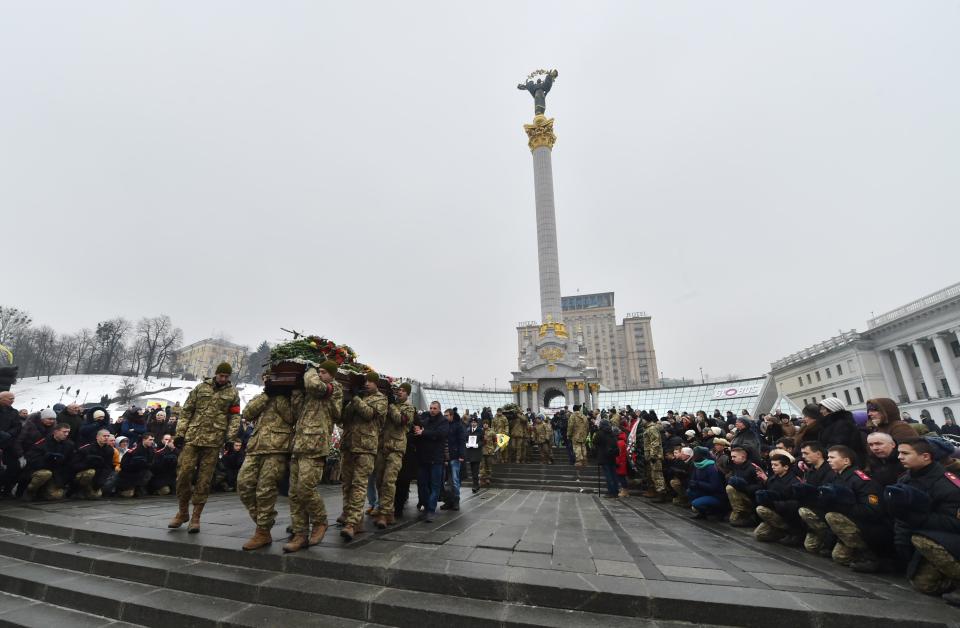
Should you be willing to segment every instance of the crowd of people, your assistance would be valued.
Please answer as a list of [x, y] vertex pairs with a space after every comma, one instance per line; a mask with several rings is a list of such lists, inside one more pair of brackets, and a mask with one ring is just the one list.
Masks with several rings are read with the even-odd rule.
[[196, 387], [183, 405], [146, 409], [132, 407], [114, 421], [105, 407], [56, 406], [31, 413], [14, 409], [15, 393], [0, 391], [0, 493], [4, 498], [41, 499], [124, 497], [176, 494], [179, 508], [168, 527], [199, 531], [201, 514], [211, 490], [236, 490], [256, 529], [243, 548], [251, 551], [271, 544], [278, 494], [288, 494], [292, 522], [284, 552], [296, 552], [320, 542], [328, 528], [327, 513], [318, 486], [335, 464], [343, 490], [343, 510], [335, 522], [347, 542], [363, 531], [364, 514], [381, 530], [403, 518], [411, 484], [416, 481], [418, 517], [433, 522], [438, 510], [459, 510], [461, 477], [471, 479], [474, 492], [489, 486], [497, 463], [553, 463], [553, 448], [564, 449], [571, 465], [583, 468], [591, 457], [603, 471], [608, 499], [625, 498], [639, 484], [643, 497], [689, 509], [692, 517], [750, 528], [758, 541], [799, 547], [859, 572], [903, 571], [917, 590], [956, 602], [960, 571], [960, 429], [950, 420], [943, 426], [902, 415], [893, 399], [870, 399], [860, 421], [836, 397], [805, 407], [801, 416], [694, 412], [617, 410], [561, 409], [548, 418], [513, 405], [470, 413], [432, 403], [421, 413], [409, 402], [410, 384], [401, 383], [384, 396], [376, 373], [368, 373], [363, 390], [347, 391], [336, 381], [337, 363], [306, 368], [300, 387], [277, 387], [266, 374], [263, 391], [242, 409], [228, 363]]
[[754, 419], [745, 410], [740, 414], [669, 412], [662, 418], [652, 411], [602, 412], [595, 420], [599, 437], [595, 441], [598, 464], [607, 467], [607, 497], [622, 496], [614, 477], [615, 457], [623, 453], [610, 443], [630, 441], [627, 458], [632, 472], [642, 480], [643, 497], [689, 509], [692, 517], [752, 529], [757, 541], [799, 547], [859, 572], [902, 572], [919, 592], [943, 596], [950, 604], [960, 604], [956, 588], [960, 580], [960, 431], [952, 421], [941, 427], [930, 421], [918, 422], [900, 412], [893, 399], [868, 399], [866, 415], [861, 422], [835, 397], [804, 408], [801, 417], [770, 413]]

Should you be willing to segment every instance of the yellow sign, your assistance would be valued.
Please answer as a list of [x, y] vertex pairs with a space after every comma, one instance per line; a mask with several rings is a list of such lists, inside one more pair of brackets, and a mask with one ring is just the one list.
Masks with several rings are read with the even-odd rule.
[[503, 434], [496, 434], [497, 444], [497, 449], [505, 449], [510, 439], [509, 435]]

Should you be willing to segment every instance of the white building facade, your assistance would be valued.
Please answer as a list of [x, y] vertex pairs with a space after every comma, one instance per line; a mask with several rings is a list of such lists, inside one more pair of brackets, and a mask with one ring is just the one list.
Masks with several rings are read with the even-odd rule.
[[852, 330], [774, 362], [771, 366], [773, 379], [780, 394], [788, 397], [797, 404], [816, 403], [828, 396], [840, 398], [852, 409], [864, 409], [866, 400], [875, 397], [888, 397], [897, 401], [900, 408], [918, 419], [929, 416], [941, 426], [946, 418], [960, 418], [960, 282], [869, 320], [866, 331], [858, 332]]

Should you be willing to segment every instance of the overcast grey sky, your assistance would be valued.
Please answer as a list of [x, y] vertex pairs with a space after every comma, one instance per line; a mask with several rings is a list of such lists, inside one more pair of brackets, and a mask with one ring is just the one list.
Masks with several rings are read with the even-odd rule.
[[563, 293], [616, 291], [618, 315], [637, 310], [651, 312], [659, 366], [666, 376], [761, 375], [772, 361], [847, 328], [863, 328], [868, 317], [960, 280], [960, 116], [960, 5], [956, 2], [520, 2], [456, 3], [230, 2], [3, 2], [0, 6], [0, 190], [5, 268], [1, 302], [30, 310], [36, 321], [70, 332], [109, 317], [169, 314], [191, 342], [219, 330], [248, 345], [281, 338], [279, 327], [297, 327], [353, 345], [362, 360], [389, 374], [502, 385], [516, 365], [516, 323], [539, 316], [532, 164], [522, 127], [532, 116], [532, 99], [515, 86], [532, 69], [557, 67], [561, 74], [547, 102], [558, 138], [553, 157]]

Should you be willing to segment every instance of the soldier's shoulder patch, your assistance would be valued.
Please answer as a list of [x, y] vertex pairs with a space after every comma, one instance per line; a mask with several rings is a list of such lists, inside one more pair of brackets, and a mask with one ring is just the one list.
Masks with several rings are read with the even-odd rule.
[[862, 480], [867, 481], [871, 480], [870, 476], [868, 475], [864, 472], [860, 470], [854, 470], [855, 474], [862, 479]]
[[[960, 488], [960, 477], [953, 473], [948, 471], [943, 474], [949, 481], [959, 488]], [[957, 515], [960, 517], [960, 514]]]
[[879, 504], [879, 496], [875, 494], [872, 494], [868, 495], [868, 503], [871, 505], [875, 506]]

